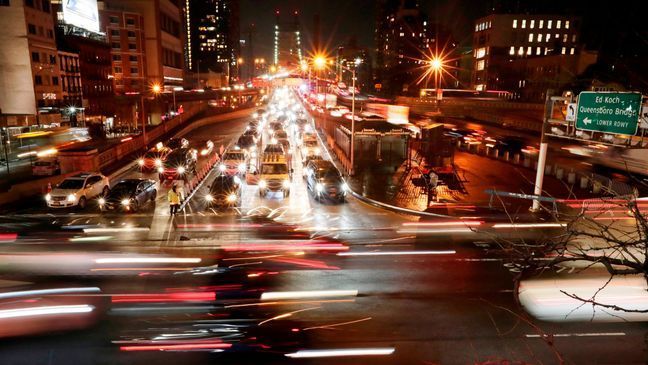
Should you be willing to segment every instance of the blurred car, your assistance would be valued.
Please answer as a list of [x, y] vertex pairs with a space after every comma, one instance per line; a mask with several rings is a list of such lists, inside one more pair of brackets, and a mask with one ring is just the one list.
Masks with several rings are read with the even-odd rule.
[[52, 158], [54, 159], [40, 159], [35, 162], [32, 168], [32, 174], [35, 176], [51, 176], [60, 174], [60, 165], [58, 159]]
[[259, 171], [259, 180], [258, 184], [259, 188], [259, 194], [261, 197], [265, 197], [268, 191], [277, 192], [283, 192], [283, 197], [288, 197], [290, 193], [291, 183], [291, 175], [292, 171], [289, 167], [287, 160], [283, 154], [266, 154], [263, 158]]
[[251, 148], [256, 145], [256, 141], [254, 136], [248, 135], [241, 135], [237, 141], [236, 146], [244, 150], [246, 150], [250, 151]]
[[338, 106], [329, 109], [330, 115], [334, 117], [341, 117], [346, 114], [350, 112], [350, 111], [347, 107], [343, 106]]
[[302, 142], [301, 148], [301, 152], [302, 160], [303, 160], [309, 156], [316, 155], [321, 155], [321, 149], [320, 149], [317, 141], [313, 139], [309, 139], [307, 140]]
[[154, 202], [157, 196], [156, 181], [148, 179], [125, 179], [116, 184], [106, 196], [100, 198], [98, 203], [102, 211], [114, 211], [137, 212], [139, 208], [145, 206], [147, 202]]
[[162, 166], [167, 156], [172, 150], [169, 148], [164, 147], [160, 149], [154, 148], [148, 151], [141, 157], [137, 161], [139, 168], [143, 171], [153, 171]]
[[110, 184], [108, 178], [98, 173], [82, 173], [77, 175], [67, 178], [55, 187], [50, 193], [46, 194], [45, 199], [48, 207], [53, 208], [60, 208], [77, 207], [83, 210], [87, 205], [88, 201], [100, 195], [107, 195], [110, 190]]
[[160, 181], [169, 180], [187, 180], [189, 174], [196, 174], [196, 166], [197, 154], [196, 150], [185, 148], [181, 148], [172, 151], [167, 157], [162, 166], [158, 168], [158, 172]]
[[207, 207], [216, 208], [224, 208], [240, 206], [241, 200], [241, 191], [242, 193], [241, 181], [238, 176], [232, 175], [224, 175], [224, 174], [216, 177], [209, 188], [209, 192], [205, 197]]
[[200, 156], [207, 156], [211, 155], [214, 150], [215, 145], [214, 145], [213, 141], [209, 140], [202, 140], [204, 141], [200, 141], [196, 144], [196, 148], [201, 152], [199, 152]]
[[313, 193], [316, 200], [321, 200], [325, 198], [333, 199], [342, 202], [344, 201], [349, 188], [332, 162], [325, 160], [313, 160], [308, 163], [305, 169], [306, 170], [305, 175], [307, 189]]
[[[305, 167], [310, 161], [319, 160], [323, 160], [323, 157], [320, 155], [309, 155], [302, 159], [303, 166]], [[305, 177], [306, 170], [304, 169], [302, 169], [304, 175]]]
[[183, 138], [171, 138], [168, 142], [167, 140], [166, 147], [167, 147], [171, 149], [188, 148], [189, 146], [189, 142], [187, 139]]
[[223, 155], [220, 163], [218, 167], [219, 171], [223, 174], [228, 175], [244, 174], [247, 170], [248, 157], [245, 151], [241, 150], [228, 150]]
[[264, 154], [281, 154], [281, 155], [285, 154], [285, 151], [282, 145], [278, 143], [273, 143], [275, 144], [270, 143], [272, 144], [267, 144], [264, 150]]
[[282, 145], [284, 149], [284, 151], [290, 151], [290, 143], [289, 138], [285, 130], [279, 130], [274, 132], [273, 136], [273, 140]]

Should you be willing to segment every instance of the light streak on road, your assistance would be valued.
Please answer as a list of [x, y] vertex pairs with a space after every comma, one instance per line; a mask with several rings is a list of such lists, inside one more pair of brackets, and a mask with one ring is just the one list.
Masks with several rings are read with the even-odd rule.
[[341, 297], [345, 297], [349, 296], [356, 297], [358, 294], [358, 290], [322, 290], [320, 291], [297, 291], [275, 292], [268, 292], [262, 293], [261, 298], [262, 301], [267, 300], [274, 300], [297, 299], [320, 298]]
[[140, 263], [200, 263], [202, 259], [198, 258], [190, 258], [168, 257], [130, 257], [122, 258], [117, 257], [113, 258], [99, 258], [94, 261], [98, 264], [117, 264]]
[[383, 251], [361, 252], [341, 252], [336, 254], [339, 256], [395, 256], [418, 255], [451, 255], [456, 254], [456, 250], [443, 250], [431, 251]]
[[407, 222], [402, 224], [402, 226], [411, 227], [436, 227], [457, 226], [466, 226], [468, 227], [479, 226], [484, 223], [481, 221], [448, 221], [444, 222]]
[[501, 223], [497, 224], [494, 224], [492, 227], [496, 229], [523, 228], [555, 228], [566, 227], [568, 223]]
[[148, 232], [151, 229], [148, 227], [107, 227], [105, 228], [85, 228], [83, 233], [113, 233], [115, 232], [122, 233]]
[[313, 310], [322, 308], [320, 307], [322, 306], [316, 306], [318, 307], [314, 307], [297, 310], [290, 312], [284, 313], [260, 322], [259, 323], [258, 325], [260, 326], [271, 321], [287, 318], [297, 313]]
[[75, 287], [71, 288], [64, 288], [48, 289], [30, 290], [0, 293], [0, 299], [14, 298], [34, 296], [51, 295], [73, 294], [80, 293], [99, 293], [101, 292], [100, 288], [96, 287]]
[[296, 352], [287, 354], [284, 356], [291, 358], [311, 358], [334, 357], [363, 356], [384, 356], [393, 354], [396, 348], [357, 348], [355, 349], [334, 349], [312, 350], [300, 350]]
[[24, 308], [16, 309], [0, 310], [0, 319], [7, 319], [12, 318], [27, 317], [49, 315], [72, 314], [88, 313], [93, 311], [94, 307], [90, 305], [67, 305], [65, 306], [48, 306]]
[[[568, 333], [548, 334], [545, 336], [558, 337], [594, 337], [617, 336], [626, 336], [626, 333], [622, 332], [595, 332], [591, 333]], [[530, 338], [541, 338], [545, 337], [544, 335], [536, 334], [526, 334], [525, 337]]]
[[300, 301], [283, 301], [263, 302], [240, 304], [225, 305], [224, 307], [225, 309], [236, 308], [240, 308], [260, 306], [260, 307], [265, 306], [286, 305], [309, 304], [335, 303], [350, 303], [355, 302], [355, 299], [335, 299], [331, 300], [322, 300]]
[[317, 326], [305, 328], [302, 330], [305, 331], [316, 329], [329, 329], [342, 326], [359, 323], [371, 320], [373, 318], [371, 317], [367, 317], [361, 319], [350, 321], [332, 324], [328, 325]]
[[232, 345], [227, 343], [218, 342], [214, 343], [204, 343], [186, 344], [164, 345], [147, 345], [125, 346], [121, 346], [120, 349], [122, 351], [186, 351], [199, 350], [222, 351], [225, 349], [229, 349]]
[[415, 233], [424, 234], [448, 234], [471, 233], [477, 233], [470, 228], [449, 228], [447, 229], [443, 228], [438, 229], [402, 229], [397, 231], [397, 233], [402, 234], [417, 234]]
[[104, 241], [109, 240], [113, 238], [112, 236], [90, 236], [88, 237], [74, 237], [69, 239], [69, 242], [93, 242]]

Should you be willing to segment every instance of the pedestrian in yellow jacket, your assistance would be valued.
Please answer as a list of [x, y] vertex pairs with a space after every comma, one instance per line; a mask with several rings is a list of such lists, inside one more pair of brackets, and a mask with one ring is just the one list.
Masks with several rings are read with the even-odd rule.
[[173, 185], [171, 189], [169, 190], [168, 195], [168, 199], [170, 207], [170, 215], [173, 215], [172, 216], [176, 214], [180, 204], [180, 196], [177, 190], [177, 186]]

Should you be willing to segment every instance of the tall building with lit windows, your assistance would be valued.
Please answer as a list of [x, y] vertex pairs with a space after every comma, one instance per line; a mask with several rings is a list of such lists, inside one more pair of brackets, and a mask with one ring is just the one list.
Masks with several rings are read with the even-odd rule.
[[584, 51], [580, 41], [580, 17], [556, 15], [504, 14], [492, 14], [476, 20], [473, 39], [473, 68], [472, 87], [477, 90], [504, 90], [511, 91], [516, 99], [541, 99], [545, 93], [540, 90], [560, 88], [568, 74], [579, 74], [589, 65], [597, 61], [594, 53]]
[[301, 38], [301, 28], [298, 11], [293, 12], [291, 20], [286, 21], [282, 21], [280, 17], [280, 13], [277, 9], [275, 13], [276, 17], [276, 22], [274, 26], [274, 41], [273, 64], [281, 68], [292, 69], [298, 67], [303, 57]]
[[238, 75], [237, 69], [240, 52], [239, 0], [183, 0], [186, 44], [185, 49], [185, 60], [188, 70], [197, 73], [203, 73], [209, 70], [226, 74], [233, 81]]

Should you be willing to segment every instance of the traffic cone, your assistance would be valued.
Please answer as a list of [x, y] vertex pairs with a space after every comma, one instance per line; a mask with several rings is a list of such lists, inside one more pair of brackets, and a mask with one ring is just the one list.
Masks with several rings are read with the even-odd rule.
[[47, 193], [51, 193], [52, 189], [52, 187], [51, 182], [48, 182], [47, 187]]

